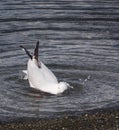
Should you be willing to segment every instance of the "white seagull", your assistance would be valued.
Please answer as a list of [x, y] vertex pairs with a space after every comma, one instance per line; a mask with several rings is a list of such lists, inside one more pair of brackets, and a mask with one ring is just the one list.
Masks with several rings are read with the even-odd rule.
[[23, 70], [23, 71], [26, 75], [25, 74], [25, 79], [28, 79], [30, 86], [31, 87], [38, 90], [48, 93], [57, 95], [58, 94], [62, 93], [67, 89], [70, 87], [71, 87], [68, 83], [64, 82], [58, 82], [57, 78], [56, 77], [51, 70], [47, 68], [45, 64], [42, 64], [44, 63], [38, 60], [38, 56], [39, 40], [36, 44], [36, 48], [35, 46], [33, 57], [30, 53], [25, 47], [21, 46], [26, 53], [29, 57], [29, 59], [27, 65], [27, 70]]

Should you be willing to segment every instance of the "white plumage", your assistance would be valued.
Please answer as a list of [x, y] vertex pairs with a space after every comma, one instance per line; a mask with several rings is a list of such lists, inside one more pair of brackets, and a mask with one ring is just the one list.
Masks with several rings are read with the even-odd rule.
[[56, 77], [51, 70], [47, 68], [45, 64], [44, 64], [40, 61], [39, 63], [38, 60], [38, 52], [39, 42], [37, 42], [36, 47], [34, 51], [34, 55], [32, 56], [22, 45], [21, 47], [23, 48], [30, 58], [28, 61], [27, 66], [27, 70], [22, 71], [26, 74], [24, 79], [28, 79], [30, 86], [31, 87], [41, 91], [53, 94], [58, 94], [62, 93], [67, 89], [69, 88], [67, 87], [70, 87], [68, 83], [64, 82], [58, 82], [57, 78]]

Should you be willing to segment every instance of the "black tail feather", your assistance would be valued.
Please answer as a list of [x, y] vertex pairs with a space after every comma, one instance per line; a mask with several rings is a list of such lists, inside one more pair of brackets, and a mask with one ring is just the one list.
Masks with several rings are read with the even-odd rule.
[[21, 45], [20, 47], [23, 49], [30, 58], [31, 59], [32, 59], [32, 55], [30, 53], [26, 48]]
[[37, 41], [36, 46], [34, 50], [34, 57], [38, 62], [38, 55], [39, 45], [39, 41]]

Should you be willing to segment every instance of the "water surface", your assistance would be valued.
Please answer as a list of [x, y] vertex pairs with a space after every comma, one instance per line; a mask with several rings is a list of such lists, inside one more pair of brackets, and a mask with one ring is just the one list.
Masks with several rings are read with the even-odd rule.
[[[61, 1], [54, 0], [50, 1], [36, 0], [24, 0], [20, 1], [12, 0], [1, 0], [0, 3], [0, 84], [0, 120], [8, 120], [8, 117], [12, 119], [22, 117], [35, 117], [42, 118], [67, 115], [77, 115], [77, 113], [86, 112], [84, 111], [100, 108], [119, 107], [119, 35], [119, 2], [116, 0], [103, 0], [102, 2], [98, 0], [59, 0]], [[58, 96], [44, 94], [29, 88], [28, 81], [24, 81], [21, 77], [23, 69], [26, 69], [26, 65], [28, 58], [25, 54], [18, 46], [23, 45], [32, 52], [37, 40], [41, 41], [40, 42], [39, 55], [41, 60], [53, 71], [60, 81], [65, 81], [71, 84], [74, 88]]]

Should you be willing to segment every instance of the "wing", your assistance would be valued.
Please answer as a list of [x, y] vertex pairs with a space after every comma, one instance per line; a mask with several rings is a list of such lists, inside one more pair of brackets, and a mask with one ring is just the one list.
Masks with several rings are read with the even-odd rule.
[[23, 49], [30, 58], [31, 59], [32, 59], [32, 55], [30, 53], [26, 48], [21, 45], [20, 47]]

